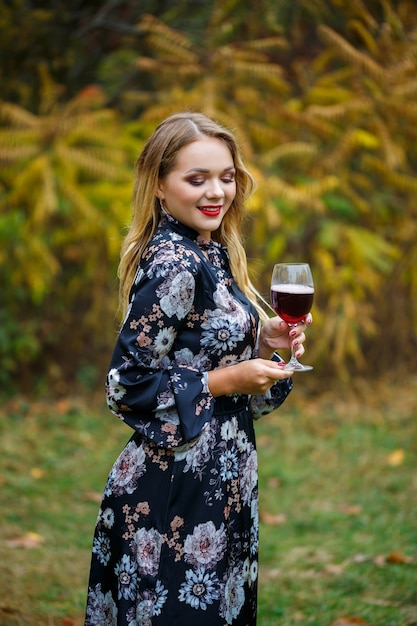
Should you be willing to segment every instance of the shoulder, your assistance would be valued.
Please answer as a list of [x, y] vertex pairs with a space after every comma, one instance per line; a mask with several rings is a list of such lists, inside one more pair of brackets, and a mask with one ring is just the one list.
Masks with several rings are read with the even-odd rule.
[[141, 264], [142, 269], [147, 273], [156, 273], [160, 274], [162, 270], [169, 271], [188, 271], [193, 274], [198, 273], [202, 262], [202, 257], [196, 242], [168, 228], [160, 228], [149, 242], [142, 255]]

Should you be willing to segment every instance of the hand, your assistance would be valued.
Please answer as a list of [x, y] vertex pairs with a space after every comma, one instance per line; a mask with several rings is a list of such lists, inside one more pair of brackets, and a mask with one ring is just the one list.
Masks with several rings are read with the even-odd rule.
[[309, 312], [304, 321], [299, 323], [295, 326], [291, 327], [278, 316], [268, 319], [261, 328], [259, 347], [259, 355], [261, 358], [270, 359], [275, 351], [281, 349], [291, 349], [291, 346], [294, 345], [297, 358], [301, 357], [305, 351], [303, 344], [306, 338], [305, 333], [306, 327], [312, 324], [312, 316]]
[[249, 395], [266, 393], [277, 380], [282, 380], [291, 376], [293, 372], [290, 370], [284, 370], [285, 364], [259, 358], [244, 361], [228, 367], [210, 371], [208, 374], [208, 386], [213, 397], [233, 393], [240, 393]]

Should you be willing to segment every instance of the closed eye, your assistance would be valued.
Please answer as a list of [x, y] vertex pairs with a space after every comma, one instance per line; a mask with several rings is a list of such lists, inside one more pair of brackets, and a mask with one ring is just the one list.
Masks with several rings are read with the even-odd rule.
[[[191, 185], [195, 186], [199, 186], [203, 184], [204, 184], [205, 180], [199, 179], [191, 179], [188, 181]], [[224, 183], [227, 184], [236, 182], [235, 181], [235, 176], [229, 177], [230, 176], [223, 178], [219, 179]]]

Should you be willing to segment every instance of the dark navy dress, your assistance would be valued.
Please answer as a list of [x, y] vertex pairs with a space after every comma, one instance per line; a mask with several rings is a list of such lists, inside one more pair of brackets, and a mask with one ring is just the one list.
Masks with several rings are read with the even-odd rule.
[[144, 252], [132, 289], [130, 306], [114, 350], [107, 381], [107, 397], [109, 408], [135, 432], [111, 470], [98, 516], [94, 537], [85, 626], [227, 626], [254, 626], [256, 622], [258, 555], [258, 511], [257, 466], [253, 420], [280, 406], [292, 387], [289, 380], [277, 382], [265, 396], [234, 395], [213, 398], [207, 386], [207, 371], [228, 367], [255, 356], [258, 322], [257, 311], [238, 288], [231, 275], [226, 250], [217, 243], [201, 241], [197, 233], [168, 216], [163, 216], [157, 232]]

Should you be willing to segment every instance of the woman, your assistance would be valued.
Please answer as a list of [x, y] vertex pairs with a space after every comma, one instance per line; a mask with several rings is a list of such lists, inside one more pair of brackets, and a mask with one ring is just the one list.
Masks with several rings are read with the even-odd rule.
[[137, 162], [133, 218], [122, 252], [119, 274], [125, 319], [115, 347], [107, 380], [108, 407], [135, 432], [110, 471], [95, 531], [85, 625], [174, 626], [219, 626], [230, 625], [253, 626], [256, 622], [258, 531], [257, 464], [253, 420], [279, 407], [291, 389], [291, 379], [275, 349], [290, 347], [295, 341], [299, 357], [303, 352], [305, 324], [291, 330], [278, 316], [269, 320], [257, 303], [257, 294], [249, 280], [241, 236], [244, 202], [255, 186], [243, 163], [233, 134], [202, 114], [180, 113], [165, 119], [151, 136]]

